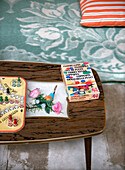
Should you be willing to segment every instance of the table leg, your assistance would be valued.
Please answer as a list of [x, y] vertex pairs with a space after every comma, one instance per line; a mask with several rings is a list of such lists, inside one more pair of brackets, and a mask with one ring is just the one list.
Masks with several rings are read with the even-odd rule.
[[92, 141], [92, 137], [88, 137], [90, 138], [86, 138], [84, 139], [85, 143], [85, 149], [86, 163], [86, 170], [91, 170], [91, 149]]

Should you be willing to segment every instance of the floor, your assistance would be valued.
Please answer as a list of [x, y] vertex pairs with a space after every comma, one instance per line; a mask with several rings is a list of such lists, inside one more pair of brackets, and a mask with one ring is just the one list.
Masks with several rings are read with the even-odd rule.
[[[60, 142], [55, 142], [48, 144], [23, 145], [14, 145], [10, 146], [2, 145], [0, 147], [0, 170], [28, 170], [26, 169], [35, 170], [85, 170], [85, 164], [84, 143], [84, 139], [77, 140], [68, 141]], [[103, 134], [93, 137], [92, 148], [92, 170], [125, 170], [125, 139], [124, 141], [125, 135], [125, 105], [124, 107], [125, 99], [125, 86], [119, 84], [113, 85], [103, 85], [105, 97], [106, 109], [106, 120], [107, 118], [105, 130]]]

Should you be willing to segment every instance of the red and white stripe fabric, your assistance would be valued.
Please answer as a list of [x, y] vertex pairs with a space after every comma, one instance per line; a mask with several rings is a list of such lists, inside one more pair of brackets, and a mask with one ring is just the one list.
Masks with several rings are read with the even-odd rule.
[[80, 5], [82, 16], [80, 24], [84, 26], [92, 27], [109, 26], [125, 26], [125, 0], [78, 0], [80, 1]]

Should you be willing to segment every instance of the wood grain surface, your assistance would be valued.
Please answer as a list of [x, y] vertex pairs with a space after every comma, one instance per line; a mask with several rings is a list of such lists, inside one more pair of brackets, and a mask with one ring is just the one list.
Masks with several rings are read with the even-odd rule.
[[[105, 125], [105, 110], [104, 95], [102, 85], [98, 75], [95, 70], [92, 69], [94, 75], [98, 86], [100, 91], [100, 98], [96, 100], [77, 102], [68, 103], [69, 119], [61, 118], [46, 118], [41, 117], [35, 118], [26, 118], [25, 127], [18, 132], [14, 133], [0, 133], [0, 144], [23, 144], [48, 142], [53, 141], [66, 140], [78, 138], [83, 138], [81, 137], [87, 138], [92, 136], [97, 135], [103, 132]], [[24, 78], [29, 81], [36, 81], [58, 82], [62, 81], [61, 73], [61, 69], [60, 65], [52, 64], [35, 63], [27, 62], [20, 62], [0, 61], [0, 76], [19, 76]]]

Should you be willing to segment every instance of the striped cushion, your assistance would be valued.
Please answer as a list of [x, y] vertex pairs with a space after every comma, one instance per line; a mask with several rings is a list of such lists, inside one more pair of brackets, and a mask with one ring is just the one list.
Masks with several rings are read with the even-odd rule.
[[82, 16], [80, 24], [84, 26], [92, 27], [109, 26], [125, 26], [125, 0], [78, 0], [80, 1], [80, 5]]

